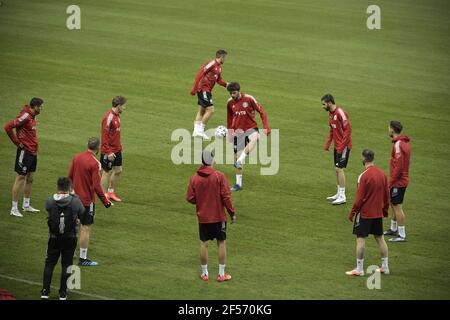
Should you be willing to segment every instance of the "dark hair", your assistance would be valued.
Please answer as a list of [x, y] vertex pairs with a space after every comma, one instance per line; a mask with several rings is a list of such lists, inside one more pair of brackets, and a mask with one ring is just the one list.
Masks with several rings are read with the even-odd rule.
[[362, 155], [367, 162], [373, 162], [374, 158], [374, 151], [373, 151], [369, 149], [364, 149], [362, 153]]
[[236, 91], [240, 91], [240, 84], [236, 82], [232, 82], [228, 84], [227, 89], [230, 92]]
[[120, 105], [124, 105], [127, 101], [127, 99], [125, 97], [121, 96], [117, 96], [113, 98], [112, 103], [112, 107], [116, 107]]
[[88, 143], [87, 145], [89, 150], [93, 151], [97, 151], [99, 149], [100, 143], [100, 139], [96, 137], [91, 137], [90, 139], [89, 137]]
[[204, 150], [202, 154], [202, 164], [206, 166], [211, 166], [213, 162], [214, 156], [214, 155], [211, 151], [207, 150]]
[[390, 126], [394, 131], [394, 132], [398, 134], [401, 133], [401, 132], [403, 128], [402, 124], [398, 121], [392, 121], [390, 122]]
[[334, 97], [330, 94], [325, 94], [321, 99], [321, 101], [330, 102], [333, 104], [335, 104], [335, 102]]
[[30, 102], [29, 104], [31, 108], [36, 108], [34, 107], [40, 106], [44, 103], [43, 99], [37, 97], [33, 97]]
[[226, 51], [222, 49], [221, 49], [217, 51], [216, 54], [216, 58], [218, 58], [224, 56], [228, 54], [227, 51]]
[[70, 178], [66, 177], [59, 177], [57, 181], [57, 189], [58, 191], [69, 192], [71, 189], [72, 182], [71, 182]]

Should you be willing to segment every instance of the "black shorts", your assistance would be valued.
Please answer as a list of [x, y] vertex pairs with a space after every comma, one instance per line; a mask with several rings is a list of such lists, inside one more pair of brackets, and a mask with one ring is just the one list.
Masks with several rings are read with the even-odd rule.
[[376, 236], [380, 236], [383, 235], [383, 222], [382, 218], [367, 219], [361, 218], [359, 213], [354, 217], [354, 221], [353, 234], [354, 234], [358, 237], [366, 237], [370, 234], [372, 234]]
[[391, 203], [393, 205], [403, 204], [404, 196], [406, 191], [406, 187], [391, 187], [390, 191]]
[[85, 211], [80, 220], [81, 225], [90, 225], [94, 224], [95, 208], [95, 204], [91, 204], [91, 206], [85, 206]]
[[209, 223], [205, 224], [199, 223], [199, 234], [200, 240], [204, 242], [209, 240], [213, 240], [216, 239], [222, 241], [222, 240], [226, 240], [226, 228], [227, 224], [224, 220], [224, 222], [213, 223]]
[[18, 148], [16, 153], [15, 170], [19, 175], [26, 175], [31, 172], [35, 172], [36, 171], [37, 163], [37, 155], [34, 155], [22, 148]]
[[234, 144], [233, 142], [234, 149], [234, 153], [236, 154], [241, 151], [245, 149], [245, 148], [249, 142], [249, 136], [254, 133], [257, 132], [258, 134], [259, 130], [258, 128], [252, 128], [243, 133], [234, 136]]
[[205, 108], [208, 107], [213, 106], [212, 96], [211, 92], [201, 91], [199, 92], [197, 92], [198, 101], [198, 105]]
[[346, 168], [348, 162], [350, 151], [351, 150], [347, 147], [345, 147], [342, 153], [338, 153], [336, 149], [334, 149], [334, 163], [335, 167], [340, 168]]
[[108, 155], [105, 154], [101, 154], [100, 159], [101, 165], [103, 170], [108, 171], [109, 171], [115, 166], [122, 166], [122, 154], [120, 150], [119, 152], [115, 153], [115, 158], [113, 161], [109, 161], [108, 159]]

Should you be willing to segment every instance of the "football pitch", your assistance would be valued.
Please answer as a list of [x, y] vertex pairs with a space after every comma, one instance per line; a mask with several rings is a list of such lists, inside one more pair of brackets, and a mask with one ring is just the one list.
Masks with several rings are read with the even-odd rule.
[[[80, 293], [70, 293], [69, 299], [450, 299], [450, 142], [450, 90], [450, 5], [446, 0], [350, 1], [254, 0], [250, 1], [114, 0], [76, 1], [81, 10], [81, 30], [68, 30], [66, 24], [68, 3], [55, 0], [1, 0], [0, 13], [0, 125], [13, 118], [34, 95], [46, 101], [37, 126], [40, 148], [31, 204], [42, 211], [37, 214], [27, 214], [21, 219], [9, 216], [16, 149], [3, 130], [0, 136], [0, 287], [13, 292], [18, 299], [39, 299], [48, 233], [44, 202], [55, 191], [56, 178], [66, 175], [73, 155], [85, 150], [88, 137], [100, 135], [101, 121], [115, 95], [125, 95], [129, 102], [121, 118], [124, 168], [117, 190], [123, 201], [106, 210], [99, 200], [88, 255], [100, 263], [98, 267], [82, 268]], [[238, 220], [227, 228], [228, 255], [227, 270], [234, 278], [226, 283], [200, 281], [198, 226], [194, 207], [184, 199], [188, 182], [198, 165], [174, 165], [171, 159], [173, 129], [182, 128], [192, 130], [198, 100], [189, 94], [197, 70], [223, 47], [229, 54], [222, 70], [225, 81], [239, 81], [243, 92], [253, 95], [266, 110], [271, 128], [280, 130], [279, 172], [275, 175], [260, 175], [260, 165], [247, 165], [244, 169], [243, 191], [232, 194]], [[355, 266], [355, 240], [347, 216], [353, 202], [357, 177], [363, 170], [360, 155], [363, 148], [375, 150], [375, 163], [388, 174], [392, 144], [388, 135], [389, 120], [400, 120], [411, 141], [410, 183], [405, 198], [407, 243], [388, 243], [391, 275], [381, 277], [381, 289], [368, 290], [366, 277], [349, 278], [343, 273]], [[353, 148], [347, 169], [347, 204], [333, 207], [324, 199], [336, 189], [332, 153], [324, 150], [328, 132], [328, 114], [321, 109], [320, 97], [330, 91], [349, 114], [352, 127]], [[226, 125], [226, 103], [230, 95], [218, 85], [213, 92], [216, 111], [207, 128]], [[381, 8], [381, 30], [368, 30], [366, 8], [373, 3]], [[365, 266], [381, 264], [375, 240], [367, 239]], [[212, 241], [209, 248], [209, 273], [214, 276], [217, 271], [217, 247]], [[233, 165], [216, 165], [233, 184], [235, 178]], [[58, 263], [51, 285], [58, 286], [60, 270]]]

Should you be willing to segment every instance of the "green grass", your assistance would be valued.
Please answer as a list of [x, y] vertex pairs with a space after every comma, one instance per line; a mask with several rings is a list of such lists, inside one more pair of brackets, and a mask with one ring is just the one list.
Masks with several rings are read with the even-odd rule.
[[[366, 27], [366, 9], [370, 1], [213, 1], [78, 0], [82, 13], [82, 30], [68, 31], [65, 26], [67, 2], [55, 1], [4, 0], [0, 10], [0, 124], [17, 115], [21, 107], [33, 96], [45, 98], [45, 109], [38, 119], [38, 133], [41, 145], [32, 198], [32, 204], [42, 210], [45, 198], [53, 192], [56, 178], [66, 174], [73, 154], [84, 150], [87, 137], [100, 134], [100, 122], [114, 95], [123, 94], [130, 100], [122, 119], [124, 170], [118, 191], [124, 201], [111, 209], [98, 208], [88, 255], [102, 263], [99, 268], [82, 269], [82, 292], [118, 299], [450, 299], [449, 258], [450, 226], [449, 156], [449, 51], [450, 7], [447, 1], [378, 1], [382, 14], [382, 30], [369, 31]], [[259, 176], [259, 166], [246, 166], [244, 178], [245, 191], [233, 195], [238, 223], [229, 227], [227, 269], [234, 277], [229, 283], [204, 283], [198, 280], [199, 267], [197, 225], [194, 208], [185, 201], [187, 183], [196, 165], [172, 165], [170, 134], [176, 128], [191, 128], [197, 102], [189, 93], [196, 71], [219, 48], [225, 48], [230, 52], [222, 73], [227, 81], [238, 80], [243, 90], [255, 96], [267, 111], [271, 127], [280, 129], [280, 170], [276, 176]], [[347, 215], [354, 197], [356, 179], [363, 168], [358, 155], [365, 146], [375, 150], [377, 164], [388, 172], [391, 144], [387, 134], [388, 121], [394, 119], [401, 120], [412, 140], [411, 182], [406, 194], [405, 208], [409, 243], [389, 245], [391, 275], [382, 279], [382, 290], [367, 290], [365, 278], [347, 279], [343, 272], [354, 266], [354, 239]], [[21, 220], [9, 216], [15, 149], [3, 132], [0, 139], [0, 275], [41, 282], [47, 236], [45, 214], [27, 215]], [[354, 146], [347, 171], [347, 205], [332, 208], [324, 199], [336, 189], [331, 156], [323, 150], [328, 132], [327, 114], [321, 110], [319, 98], [329, 91], [348, 112], [352, 123]], [[0, 276], [0, 286], [14, 292], [19, 299], [37, 299], [40, 286], [6, 279]], [[225, 124], [227, 93], [219, 86], [213, 93], [217, 112], [207, 127]], [[380, 264], [375, 242], [368, 239], [365, 265]], [[215, 275], [217, 266], [216, 249], [213, 243], [210, 247], [210, 274]], [[231, 182], [234, 176], [232, 165], [219, 165]], [[73, 293], [71, 299], [90, 298]], [[59, 271], [54, 276], [53, 285], [57, 285]]]

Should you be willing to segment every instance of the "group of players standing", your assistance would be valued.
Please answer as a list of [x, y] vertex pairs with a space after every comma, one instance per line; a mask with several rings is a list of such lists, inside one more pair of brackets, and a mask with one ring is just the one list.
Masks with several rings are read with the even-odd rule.
[[[349, 218], [354, 224], [354, 233], [357, 238], [357, 267], [345, 274], [353, 276], [364, 275], [363, 265], [365, 240], [369, 234], [373, 234], [380, 248], [383, 266], [377, 271], [389, 274], [387, 258], [388, 250], [383, 235], [394, 236], [389, 241], [396, 242], [406, 241], [402, 204], [407, 185], [410, 157], [409, 138], [402, 134], [402, 124], [397, 121], [390, 121], [389, 132], [393, 145], [391, 156], [389, 184], [384, 173], [374, 165], [374, 152], [366, 148], [362, 153], [362, 161], [365, 169], [358, 179], [357, 193]], [[75, 197], [73, 207], [83, 207], [77, 214], [81, 224], [80, 233], [80, 266], [94, 266], [99, 263], [86, 258], [90, 235], [90, 227], [94, 222], [96, 193], [106, 208], [122, 200], [114, 193], [122, 168], [122, 146], [120, 142], [120, 115], [126, 107], [126, 97], [118, 96], [112, 100], [112, 107], [105, 115], [102, 121], [102, 141], [94, 136], [88, 140], [87, 151], [76, 155], [72, 160], [67, 179], [59, 178], [57, 193], [47, 200], [46, 208], [49, 212], [61, 203], [67, 204], [67, 197]], [[198, 110], [194, 124], [193, 137], [210, 140], [205, 133], [206, 124], [214, 112], [211, 92], [216, 82], [227, 89], [230, 95], [227, 105], [227, 138], [234, 145], [236, 176], [236, 182], [230, 191], [242, 191], [242, 170], [245, 159], [254, 148], [260, 136], [254, 112], [259, 112], [267, 137], [270, 132], [267, 116], [262, 106], [251, 95], [241, 92], [239, 82], [225, 82], [221, 76], [223, 64], [227, 55], [226, 50], [217, 50], [215, 59], [205, 64], [197, 74], [191, 93], [198, 97]], [[229, 186], [224, 175], [212, 169], [213, 153], [204, 152], [202, 158], [203, 164], [191, 179], [186, 199], [197, 206], [201, 251], [202, 280], [208, 281], [207, 260], [207, 241], [218, 239], [219, 251], [219, 282], [230, 280], [231, 276], [224, 272], [226, 255], [225, 243], [226, 235], [226, 218], [223, 205], [235, 222], [235, 210], [232, 205]], [[15, 166], [16, 177], [12, 190], [12, 204], [10, 215], [17, 217], [23, 217], [18, 207], [19, 190], [24, 186], [23, 211], [31, 213], [40, 212], [30, 205], [32, 183], [37, 164], [38, 141], [36, 133], [36, 117], [43, 111], [44, 101], [40, 98], [34, 98], [23, 109], [16, 118], [6, 123], [4, 127], [11, 140], [17, 147]], [[352, 145], [350, 120], [347, 113], [336, 104], [332, 95], [328, 94], [321, 98], [322, 106], [329, 114], [330, 133], [325, 148], [327, 152], [334, 141], [334, 162], [337, 180], [337, 193], [327, 198], [334, 205], [346, 203], [344, 170], [347, 166]], [[60, 248], [49, 238], [42, 296], [48, 298], [51, 274], [60, 254], [63, 256], [63, 270], [72, 264], [76, 243], [71, 242], [69, 248]], [[390, 203], [394, 213], [390, 229], [383, 232], [382, 218], [387, 216]], [[62, 277], [60, 297], [66, 296]], [[215, 212], [211, 215], [205, 215], [205, 210]], [[67, 233], [76, 238], [76, 232], [71, 231]], [[96, 157], [101, 150], [100, 161]]]
[[[363, 264], [365, 240], [369, 234], [373, 234], [380, 248], [382, 259], [382, 267], [377, 270], [385, 274], [389, 274], [388, 261], [388, 249], [383, 235], [394, 236], [388, 241], [393, 242], [406, 242], [406, 236], [402, 204], [409, 179], [410, 150], [408, 137], [401, 134], [403, 126], [399, 121], [391, 121], [389, 125], [389, 135], [392, 139], [393, 146], [390, 165], [390, 179], [388, 183], [385, 173], [374, 165], [374, 152], [368, 148], [362, 151], [362, 161], [365, 169], [358, 179], [357, 194], [349, 218], [354, 224], [353, 232], [357, 238], [357, 267], [353, 270], [346, 273], [353, 276], [364, 275]], [[191, 95], [197, 94], [199, 107], [194, 124], [193, 136], [209, 140], [204, 131], [206, 125], [214, 112], [211, 92], [216, 82], [220, 85], [226, 87], [231, 96], [227, 104], [227, 117], [228, 139], [234, 144], [236, 175], [236, 182], [230, 191], [237, 191], [242, 190], [242, 167], [246, 157], [252, 150], [256, 144], [259, 137], [259, 132], [255, 118], [255, 111], [259, 112], [267, 135], [271, 134], [266, 115], [263, 109], [252, 96], [240, 92], [240, 84], [235, 82], [229, 83], [224, 81], [221, 74], [224, 61], [227, 54], [226, 50], [217, 50], [215, 59], [205, 64], [196, 76]], [[327, 198], [334, 206], [346, 203], [344, 170], [347, 166], [352, 145], [350, 120], [347, 113], [335, 103], [334, 97], [330, 94], [326, 94], [321, 99], [322, 106], [329, 114], [329, 124], [330, 130], [325, 150], [329, 151], [332, 142], [334, 142], [334, 153], [333, 157], [337, 181], [337, 193]], [[388, 216], [389, 203], [393, 211], [393, 216], [389, 230], [383, 232], [383, 223], [382, 219]], [[217, 239], [223, 238], [222, 231], [218, 228]], [[227, 217], [222, 215], [220, 223]], [[202, 226], [200, 226], [200, 235], [202, 235]], [[215, 239], [211, 235], [210, 240]]]
[[[90, 228], [94, 222], [95, 210], [95, 194], [99, 197], [106, 208], [112, 207], [112, 201], [117, 202], [122, 201], [115, 192], [115, 188], [122, 170], [122, 146], [120, 140], [121, 123], [120, 116], [126, 106], [127, 98], [120, 96], [115, 96], [112, 101], [112, 107], [104, 116], [101, 125], [102, 129], [101, 140], [96, 137], [89, 138], [86, 151], [76, 155], [73, 159], [66, 177], [59, 178], [57, 182], [57, 192], [47, 199], [46, 206], [48, 213], [49, 236], [44, 274], [44, 283], [41, 298], [48, 299], [50, 289], [51, 275], [60, 255], [62, 261], [63, 271], [61, 276], [60, 299], [64, 300], [66, 296], [66, 283], [68, 267], [72, 265], [72, 261], [77, 244], [77, 235], [79, 229], [80, 245], [79, 266], [97, 266], [97, 262], [87, 258], [87, 253], [90, 237]], [[11, 140], [17, 147], [15, 166], [16, 177], [12, 190], [12, 206], [10, 212], [11, 216], [22, 218], [23, 216], [18, 207], [19, 191], [24, 185], [23, 212], [36, 213], [40, 211], [31, 206], [30, 201], [33, 180], [37, 165], [37, 156], [39, 144], [36, 132], [36, 118], [44, 109], [44, 99], [34, 97], [22, 110], [18, 116], [5, 124], [4, 128]], [[56, 227], [52, 226], [54, 213], [56, 217]], [[99, 161], [96, 156], [101, 152]]]

